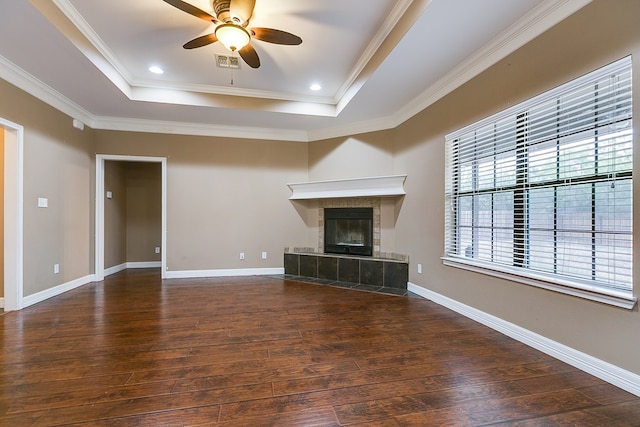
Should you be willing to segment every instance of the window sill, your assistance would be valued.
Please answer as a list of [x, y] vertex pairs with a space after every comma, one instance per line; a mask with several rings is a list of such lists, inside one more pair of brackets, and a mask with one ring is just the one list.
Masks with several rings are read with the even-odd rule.
[[462, 258], [448, 257], [442, 257], [443, 264], [449, 266], [463, 269], [525, 284], [606, 304], [627, 309], [633, 309], [638, 299], [632, 295], [623, 292], [609, 291], [576, 282], [561, 282], [549, 277], [539, 274], [526, 273], [515, 271], [506, 267], [492, 266]]

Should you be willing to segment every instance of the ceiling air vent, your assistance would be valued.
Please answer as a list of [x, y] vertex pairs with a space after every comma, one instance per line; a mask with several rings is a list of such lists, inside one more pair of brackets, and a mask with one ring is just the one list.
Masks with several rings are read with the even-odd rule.
[[216, 54], [216, 63], [218, 67], [222, 68], [226, 68], [239, 69], [240, 65], [239, 57], [235, 56], [228, 56], [224, 55]]

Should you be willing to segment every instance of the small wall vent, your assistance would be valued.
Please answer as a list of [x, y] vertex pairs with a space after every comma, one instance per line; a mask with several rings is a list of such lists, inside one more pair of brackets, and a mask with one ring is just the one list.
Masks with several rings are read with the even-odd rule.
[[216, 54], [216, 63], [218, 67], [222, 68], [226, 68], [239, 69], [240, 67], [240, 62], [239, 57], [235, 56], [231, 56]]

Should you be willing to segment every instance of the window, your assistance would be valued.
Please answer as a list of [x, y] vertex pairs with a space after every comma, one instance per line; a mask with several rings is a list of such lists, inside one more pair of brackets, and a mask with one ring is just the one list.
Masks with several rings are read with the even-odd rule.
[[447, 136], [446, 185], [445, 264], [485, 272], [576, 295], [629, 308], [635, 304], [632, 289], [632, 169], [633, 165], [631, 59], [626, 58]]

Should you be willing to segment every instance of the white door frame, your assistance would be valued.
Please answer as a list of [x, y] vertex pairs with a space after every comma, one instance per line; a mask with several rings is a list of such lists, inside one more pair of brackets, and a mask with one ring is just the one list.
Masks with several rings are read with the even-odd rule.
[[162, 210], [161, 219], [161, 276], [164, 280], [166, 271], [166, 255], [167, 251], [166, 240], [166, 205], [167, 183], [167, 161], [166, 157], [155, 157], [118, 155], [96, 154], [96, 184], [95, 223], [95, 280], [98, 281], [104, 280], [104, 208], [105, 190], [104, 185], [105, 163], [107, 161], [144, 162], [152, 162], [161, 163]]
[[23, 204], [23, 164], [24, 142], [24, 130], [23, 126], [13, 123], [0, 117], [0, 131], [5, 133], [4, 152], [5, 156], [3, 172], [5, 177], [4, 192], [4, 248], [4, 311], [22, 310], [24, 293], [23, 286]]

